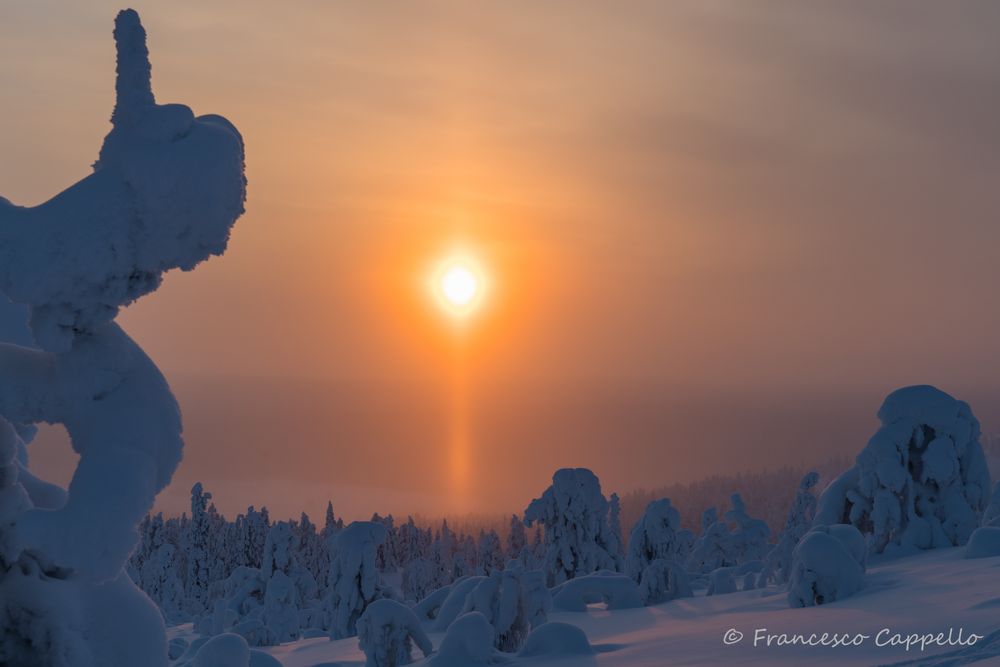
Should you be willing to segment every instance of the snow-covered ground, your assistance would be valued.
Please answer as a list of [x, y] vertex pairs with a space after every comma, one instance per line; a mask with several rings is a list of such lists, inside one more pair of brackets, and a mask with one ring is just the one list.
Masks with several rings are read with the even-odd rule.
[[[964, 548], [937, 549], [908, 557], [871, 563], [863, 592], [833, 604], [807, 608], [789, 608], [784, 590], [777, 587], [709, 597], [698, 596], [649, 607], [609, 612], [595, 605], [583, 613], [552, 612], [548, 620], [573, 624], [584, 630], [596, 650], [593, 657], [515, 659], [511, 664], [542, 667], [634, 667], [742, 665], [878, 665], [926, 659], [965, 648], [961, 646], [927, 646], [922, 653], [919, 646], [877, 646], [898, 633], [904, 638], [912, 634], [963, 632], [963, 640], [972, 633], [988, 636], [1000, 630], [1000, 557], [965, 560]], [[334, 641], [317, 637], [265, 649], [286, 667], [359, 667], [365, 663], [356, 638]], [[870, 635], [860, 646], [837, 647], [777, 646], [753, 645], [758, 630], [774, 635], [838, 633]], [[980, 651], [968, 650], [969, 657], [940, 662], [928, 660], [925, 664], [953, 664], [1000, 665], [1000, 644], [995, 638], [988, 657], [981, 657], [987, 640], [977, 642]], [[169, 635], [191, 638], [190, 624], [173, 628]], [[732, 629], [744, 636], [740, 642], [727, 645], [723, 639]], [[444, 633], [428, 633], [436, 648]]]

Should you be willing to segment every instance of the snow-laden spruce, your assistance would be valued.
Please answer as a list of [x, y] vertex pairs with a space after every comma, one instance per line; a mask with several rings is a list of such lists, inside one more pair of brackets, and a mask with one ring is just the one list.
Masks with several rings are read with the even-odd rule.
[[680, 545], [677, 534], [680, 529], [680, 512], [672, 506], [668, 497], [651, 502], [631, 532], [628, 542], [626, 564], [627, 572], [641, 585], [644, 571], [653, 561], [662, 560], [681, 562]]
[[382, 584], [376, 566], [378, 547], [385, 542], [387, 536], [385, 528], [381, 523], [361, 521], [352, 523], [337, 535], [329, 574], [330, 590], [324, 604], [327, 613], [331, 639], [340, 639], [357, 635], [356, 623], [369, 604], [380, 598], [391, 597]]
[[512, 561], [506, 570], [495, 572], [477, 582], [467, 595], [462, 612], [481, 612], [492, 626], [495, 632], [494, 645], [498, 650], [505, 652], [515, 652], [520, 649], [531, 630], [545, 623], [552, 604], [551, 594], [545, 585], [543, 574], [539, 571], [525, 571], [518, 561]]
[[649, 563], [644, 569], [639, 579], [639, 591], [644, 604], [652, 605], [683, 597], [692, 597], [693, 593], [687, 573], [676, 559], [658, 559]]
[[389, 599], [381, 599], [373, 602], [368, 606], [357, 622], [359, 646], [366, 656], [365, 667], [396, 667], [413, 663], [413, 643], [417, 646], [426, 657], [433, 653], [433, 646], [412, 610], [399, 602]]
[[617, 570], [621, 561], [609, 523], [609, 503], [602, 493], [598, 478], [589, 469], [575, 468], [558, 469], [553, 476], [552, 483], [539, 498], [533, 500], [524, 512], [525, 522], [529, 526], [536, 522], [545, 528], [545, 568], [548, 585], [555, 586], [577, 576], [585, 575], [601, 570]]
[[261, 568], [239, 567], [224, 581], [224, 598], [215, 601], [212, 614], [196, 620], [195, 627], [204, 634], [213, 635], [228, 632], [240, 633], [251, 646], [273, 645], [298, 639], [303, 628], [320, 627], [323, 623], [315, 581], [310, 572], [297, 561], [296, 555], [299, 551], [298, 538], [290, 522], [278, 522], [271, 527], [264, 546]]
[[968, 405], [933, 387], [924, 385], [907, 387], [891, 392], [877, 413], [882, 425], [857, 457], [855, 466], [833, 481], [821, 495], [814, 525], [851, 523], [869, 538], [871, 550], [876, 553], [963, 545], [977, 526], [990, 500], [990, 475], [980, 442], [980, 425]]
[[14, 426], [44, 422], [65, 425], [79, 460], [66, 496], [40, 492], [3, 531], [15, 534], [17, 547], [0, 562], [5, 615], [0, 636], [0, 663], [117, 667], [166, 665], [166, 641], [161, 614], [123, 571], [137, 540], [136, 527], [171, 478], [182, 454], [181, 423], [177, 404], [158, 368], [113, 320], [121, 307], [157, 289], [166, 270], [189, 269], [226, 248], [231, 226], [242, 213], [245, 191], [242, 138], [231, 124], [219, 116], [195, 116], [186, 105], [157, 105], [152, 94], [146, 35], [134, 10], [120, 12], [114, 29], [118, 60], [115, 107], [111, 126], [91, 175], [37, 207], [21, 208], [0, 197], [0, 292], [26, 307], [33, 339], [39, 350], [0, 343], [0, 417]]
[[809, 472], [802, 479], [777, 544], [768, 553], [756, 583], [756, 587], [763, 587], [770, 583], [785, 584], [790, 574], [793, 550], [808, 531], [815, 516], [817, 501], [813, 491], [819, 480], [819, 475], [815, 472]]
[[[728, 568], [736, 566], [747, 566], [738, 573], [746, 575], [750, 570], [758, 570], [762, 567], [761, 560], [768, 550], [768, 541], [770, 530], [765, 522], [749, 515], [739, 493], [731, 495], [732, 508], [719, 520], [715, 506], [708, 508], [702, 515], [702, 532], [695, 542], [687, 559], [687, 569], [695, 575], [707, 575], [721, 568]], [[731, 530], [727, 521], [734, 525]]]
[[770, 529], [764, 521], [750, 516], [747, 512], [745, 504], [739, 493], [731, 495], [731, 509], [725, 513], [725, 518], [735, 526], [728, 539], [727, 558], [730, 562], [737, 565], [762, 560], [767, 552], [769, 545]]
[[789, 580], [788, 599], [790, 607], [802, 607], [826, 604], [854, 595], [863, 586], [865, 566], [865, 542], [859, 531], [850, 524], [817, 527], [807, 533], [794, 549]]

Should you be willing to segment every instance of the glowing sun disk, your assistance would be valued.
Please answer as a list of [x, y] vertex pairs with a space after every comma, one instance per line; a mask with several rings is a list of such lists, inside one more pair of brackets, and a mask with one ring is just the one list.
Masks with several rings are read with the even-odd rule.
[[441, 278], [440, 285], [441, 291], [448, 302], [455, 306], [462, 307], [470, 304], [479, 291], [479, 280], [471, 270], [462, 265], [455, 265], [446, 270]]

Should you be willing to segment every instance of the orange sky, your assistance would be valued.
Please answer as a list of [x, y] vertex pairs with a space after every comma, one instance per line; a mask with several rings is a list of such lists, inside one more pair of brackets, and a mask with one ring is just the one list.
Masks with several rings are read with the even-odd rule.
[[[989, 426], [997, 396], [995, 267], [997, 263], [1000, 90], [996, 5], [804, 6], [799, 3], [549, 3], [199, 2], [135, 3], [148, 29], [156, 97], [231, 118], [246, 138], [249, 200], [226, 255], [187, 274], [170, 274], [162, 290], [127, 309], [120, 321], [161, 366], [179, 396], [187, 427], [186, 459], [161, 506], [182, 508], [191, 482], [202, 480], [226, 511], [265, 503], [281, 515], [320, 510], [328, 496], [347, 513], [523, 509], [558, 466], [592, 466], [610, 490], [856, 452], [872, 429], [880, 397], [895, 386], [928, 381], [969, 400]], [[0, 12], [0, 194], [19, 204], [36, 204], [85, 175], [108, 128], [113, 92], [115, 2], [4, 3]], [[428, 273], [457, 246], [477, 255], [492, 283], [489, 298], [460, 338], [425, 293]], [[50, 432], [36, 448], [36, 464], [60, 480], [69, 474], [63, 444]], [[455, 463], [455, 433], [466, 439], [468, 461]], [[469, 473], [458, 485], [450, 473], [464, 465]]]

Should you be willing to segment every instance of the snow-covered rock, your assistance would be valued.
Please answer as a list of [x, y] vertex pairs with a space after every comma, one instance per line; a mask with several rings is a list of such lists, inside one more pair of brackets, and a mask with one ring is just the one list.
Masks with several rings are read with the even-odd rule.
[[373, 602], [366, 608], [357, 623], [359, 646], [366, 656], [365, 667], [394, 667], [409, 664], [413, 661], [412, 646], [414, 642], [426, 657], [433, 653], [433, 646], [412, 610], [401, 603], [390, 599], [381, 599]]
[[878, 413], [882, 425], [857, 458], [856, 465], [831, 483], [821, 496], [814, 525], [851, 523], [869, 538], [871, 550], [876, 553], [963, 545], [978, 525], [990, 499], [990, 475], [980, 442], [980, 425], [968, 405], [931, 386], [911, 386], [894, 391], [886, 399]]
[[863, 585], [865, 567], [854, 552], [861, 536], [855, 528], [845, 525], [843, 530], [813, 530], [806, 534], [794, 550], [789, 585], [788, 598], [790, 607], [802, 607], [826, 604], [854, 595]]
[[1000, 527], [990, 526], [984, 526], [974, 531], [971, 536], [965, 548], [965, 554], [966, 558], [980, 558], [1000, 556]]

